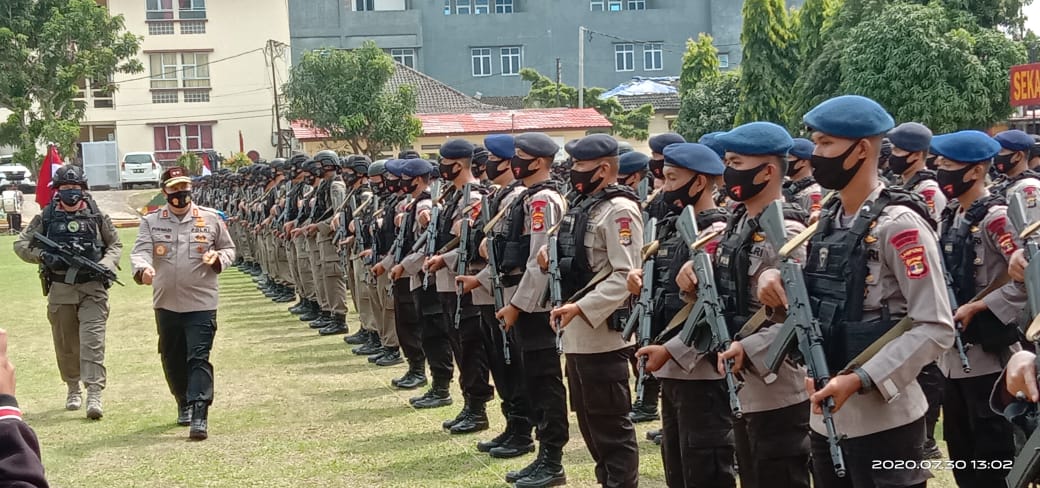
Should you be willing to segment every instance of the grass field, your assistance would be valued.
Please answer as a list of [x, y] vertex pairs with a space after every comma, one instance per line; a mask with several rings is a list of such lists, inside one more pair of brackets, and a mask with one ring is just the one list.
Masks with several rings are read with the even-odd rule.
[[[391, 390], [389, 380], [403, 373], [404, 365], [380, 369], [349, 353], [340, 336], [323, 338], [258, 293], [250, 278], [232, 269], [223, 275], [218, 335], [212, 356], [216, 374], [216, 398], [210, 414], [210, 439], [200, 443], [186, 442], [187, 428], [175, 425], [176, 409], [160, 370], [150, 288], [132, 284], [127, 258], [137, 229], [120, 231], [125, 247], [121, 279], [129, 285], [112, 289], [107, 338], [108, 387], [105, 392], [105, 418], [99, 422], [86, 421], [83, 411], [64, 411], [65, 388], [58, 374], [35, 266], [20, 262], [10, 250], [13, 237], [0, 237], [0, 326], [10, 333], [10, 353], [17, 369], [18, 395], [26, 420], [38, 433], [48, 477], [55, 487], [276, 487], [288, 486], [469, 487], [504, 486], [503, 473], [526, 465], [534, 455], [507, 461], [494, 460], [475, 451], [474, 442], [491, 437], [504, 426], [496, 404], [491, 407], [492, 431], [471, 436], [451, 436], [440, 429], [440, 422], [457, 414], [462, 398], [455, 387], [456, 406], [424, 411], [407, 408], [407, 398], [418, 393]], [[596, 486], [593, 465], [571, 416], [571, 439], [564, 458], [570, 486]], [[659, 448], [644, 440], [645, 431], [660, 424], [637, 425], [641, 454], [641, 486], [665, 486]], [[952, 478], [944, 472], [930, 486], [953, 487]], [[347, 319], [356, 328], [356, 317]]]

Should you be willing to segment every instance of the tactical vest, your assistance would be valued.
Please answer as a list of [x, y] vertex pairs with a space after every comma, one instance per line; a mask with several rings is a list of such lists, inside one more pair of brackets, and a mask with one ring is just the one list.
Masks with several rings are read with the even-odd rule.
[[[52, 203], [46, 206], [41, 214], [43, 234], [50, 239], [58, 243], [69, 245], [72, 249], [93, 262], [99, 262], [107, 250], [100, 236], [100, 229], [102, 225], [102, 216], [95, 202], [89, 198], [84, 200], [87, 204], [87, 210], [85, 214], [78, 212], [69, 213], [56, 208], [56, 204]], [[65, 278], [64, 274], [68, 269], [68, 265], [63, 263], [54, 268], [46, 269], [49, 279], [55, 282], [64, 282]], [[85, 283], [91, 281], [98, 281], [99, 277], [87, 272], [81, 272], [76, 275], [76, 283]]]
[[396, 230], [394, 225], [395, 209], [401, 198], [395, 195], [387, 199], [386, 203], [383, 207], [383, 221], [374, 234], [373, 253], [378, 256], [385, 256], [391, 248], [396, 235]]
[[439, 216], [439, 221], [437, 222], [436, 245], [437, 249], [441, 249], [455, 237], [451, 232], [454, 222], [453, 218], [462, 202], [462, 192], [452, 186], [443, 201], [444, 203]]
[[547, 180], [528, 188], [513, 200], [509, 209], [506, 214], [504, 227], [507, 229], [505, 235], [495, 235], [495, 253], [498, 258], [498, 270], [503, 279], [503, 286], [513, 286], [506, 283], [505, 279], [515, 270], [525, 268], [530, 255], [531, 235], [523, 233], [527, 205], [526, 199], [545, 189], [557, 190], [556, 183], [552, 180]]
[[797, 196], [803, 191], [813, 185], [815, 181], [812, 175], [795, 181], [789, 181], [784, 183], [782, 191], [783, 196], [786, 202], [798, 204], [799, 202]]
[[868, 270], [868, 255], [864, 240], [883, 210], [890, 205], [901, 205], [911, 209], [927, 222], [932, 223], [928, 207], [920, 196], [900, 189], [886, 188], [881, 190], [877, 200], [865, 202], [848, 229], [836, 229], [835, 222], [839, 217], [841, 200], [835, 198], [823, 209], [817, 231], [810, 240], [804, 274], [812, 308], [821, 329], [827, 362], [833, 373], [840, 369], [889, 330], [901, 317], [890, 317], [887, 304], [882, 303], [879, 319], [862, 320]]
[[402, 256], [409, 254], [411, 250], [414, 246], [418, 239], [418, 235], [414, 230], [419, 203], [423, 200], [430, 200], [431, 196], [428, 191], [424, 191], [415, 199], [414, 199], [410, 209], [408, 209], [403, 220], [402, 225], [404, 229], [403, 249]]
[[310, 219], [312, 223], [322, 219], [332, 206], [331, 197], [331, 191], [332, 179], [328, 180], [323, 180], [316, 189], [314, 195], [315, 200]]
[[1007, 197], [1007, 192], [1010, 187], [1017, 182], [1028, 178], [1032, 178], [1040, 180], [1040, 173], [1027, 169], [1027, 170], [1014, 177], [1008, 177], [1007, 175], [1003, 175], [999, 180], [994, 183], [990, 189], [991, 193]]
[[639, 205], [638, 197], [630, 188], [619, 185], [610, 185], [604, 190], [579, 200], [568, 212], [564, 217], [557, 232], [557, 248], [559, 259], [559, 267], [562, 278], [561, 288], [565, 299], [584, 287], [589, 283], [595, 274], [588, 260], [587, 251], [584, 243], [590, 215], [598, 205], [617, 197], [629, 199]]
[[650, 202], [646, 203], [646, 212], [649, 217], [655, 217], [659, 220], [666, 219], [670, 211], [669, 204], [664, 199], [664, 192], [660, 191]]
[[914, 174], [901, 188], [902, 188], [908, 191], [913, 191], [913, 188], [921, 182], [930, 180], [937, 181], [935, 172], [927, 169], [922, 169]]

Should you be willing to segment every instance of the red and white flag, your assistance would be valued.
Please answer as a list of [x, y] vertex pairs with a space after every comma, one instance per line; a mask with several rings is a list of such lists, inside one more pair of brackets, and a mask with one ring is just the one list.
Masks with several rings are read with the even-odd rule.
[[35, 196], [35, 201], [40, 205], [41, 209], [48, 205], [57, 191], [51, 187], [51, 183], [56, 170], [62, 166], [62, 160], [55, 145], [50, 145], [46, 156], [40, 167], [40, 171], [37, 177], [37, 188]]
[[212, 170], [208, 155], [205, 153], [201, 153], [201, 158], [203, 166], [202, 169], [202, 176], [207, 176], [212, 174]]

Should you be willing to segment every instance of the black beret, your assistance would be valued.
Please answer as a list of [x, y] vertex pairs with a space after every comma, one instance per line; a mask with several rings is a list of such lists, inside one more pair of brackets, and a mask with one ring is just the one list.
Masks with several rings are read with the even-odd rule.
[[465, 139], [455, 138], [456, 139], [451, 139], [442, 144], [439, 152], [441, 157], [451, 159], [459, 159], [472, 157], [474, 152], [474, 145]]
[[605, 134], [595, 134], [582, 138], [573, 140], [567, 143], [565, 147], [566, 152], [571, 155], [575, 161], [584, 161], [593, 160], [598, 158], [618, 155], [618, 142], [612, 137]]
[[547, 135], [539, 132], [529, 132], [515, 136], [514, 141], [515, 147], [522, 150], [528, 154], [535, 157], [554, 157], [559, 150], [559, 146]]

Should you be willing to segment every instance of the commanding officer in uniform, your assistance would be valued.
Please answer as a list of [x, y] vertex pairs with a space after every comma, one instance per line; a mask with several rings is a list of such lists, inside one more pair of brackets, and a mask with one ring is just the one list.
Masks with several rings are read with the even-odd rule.
[[[637, 356], [647, 356], [646, 370], [659, 379], [662, 396], [662, 435], [659, 435], [667, 485], [674, 487], [735, 487], [733, 417], [729, 409], [725, 382], [710, 358], [687, 346], [677, 336], [662, 345], [650, 345], [637, 351]], [[669, 203], [669, 213], [658, 225], [657, 236], [660, 246], [655, 258], [653, 323], [662, 329], [683, 307], [682, 292], [678, 285], [679, 267], [689, 259], [689, 248], [675, 228], [675, 223], [682, 209], [691, 204], [696, 212], [697, 224], [703, 235], [724, 231], [728, 214], [714, 205], [714, 180], [725, 171], [722, 161], [714, 151], [702, 144], [678, 143], [665, 148], [665, 180], [662, 189], [665, 201]], [[629, 273], [629, 291], [637, 296], [641, 293], [643, 275], [640, 268]], [[643, 380], [645, 389], [650, 378]], [[714, 241], [709, 247], [714, 248], [718, 241]]]
[[153, 302], [159, 336], [159, 348], [164, 373], [169, 387], [178, 404], [178, 425], [190, 425], [189, 438], [203, 441], [208, 435], [208, 407], [213, 401], [213, 368], [209, 358], [217, 326], [216, 315], [218, 304], [218, 274], [235, 260], [235, 248], [224, 222], [216, 211], [195, 205], [191, 200], [191, 181], [183, 167], [171, 167], [162, 174], [162, 188], [168, 202], [166, 206], [142, 217], [139, 233], [131, 254], [135, 282], [153, 287]]
[[922, 124], [914, 122], [906, 122], [889, 131], [888, 138], [892, 145], [892, 154], [889, 158], [889, 166], [895, 176], [899, 177], [900, 187], [905, 190], [922, 196], [929, 208], [930, 213], [934, 221], [939, 222], [943, 211], [947, 205], [947, 198], [942, 192], [936, 179], [935, 172], [926, 167], [932, 140], [932, 131]]
[[566, 393], [563, 383], [559, 356], [556, 350], [556, 334], [549, 324], [549, 309], [543, 299], [548, 281], [537, 260], [538, 250], [548, 242], [548, 230], [557, 223], [546, 219], [551, 214], [558, 221], [564, 212], [565, 203], [550, 175], [553, 160], [560, 147], [544, 133], [523, 133], [514, 138], [516, 152], [510, 163], [514, 178], [522, 181], [526, 190], [514, 199], [504, 218], [505, 237], [496, 241], [499, 270], [503, 275], [511, 275], [517, 270], [523, 270], [516, 292], [496, 316], [508, 328], [516, 327], [515, 336], [520, 345], [526, 391], [531, 405], [530, 419], [536, 428], [539, 445], [538, 457], [530, 464], [518, 471], [507, 472], [505, 479], [519, 487], [551, 486], [566, 480], [562, 462], [562, 449], [569, 440]]
[[[550, 324], [563, 329], [563, 350], [566, 354], [567, 376], [572, 409], [576, 414], [585, 443], [594, 460], [597, 481], [605, 487], [634, 487], [638, 485], [638, 451], [633, 424], [630, 418], [629, 360], [634, 352], [621, 333], [623, 326], [617, 312], [629, 296], [626, 285], [628, 272], [639, 268], [643, 234], [640, 202], [632, 190], [617, 183], [618, 160], [616, 139], [604, 134], [597, 134], [569, 142], [565, 148], [574, 160], [570, 175], [571, 184], [579, 196], [559, 226], [557, 244], [564, 297], [573, 297], [574, 301], [551, 311]], [[605, 268], [610, 273], [598, 283], [592, 282], [596, 274]], [[585, 296], [575, 297], [577, 291], [589, 285], [593, 285]], [[544, 248], [540, 260], [547, 265]]]
[[[840, 193], [822, 209], [819, 225], [809, 244], [804, 271], [808, 295], [813, 297], [813, 313], [819, 321], [832, 380], [818, 392], [810, 388], [813, 411], [810, 424], [815, 485], [823, 488], [859, 486], [921, 487], [931, 475], [926, 469], [874, 470], [874, 460], [921, 461], [927, 401], [915, 379], [922, 368], [955, 342], [951, 310], [939, 268], [941, 258], [926, 204], [907, 193], [885, 188], [878, 180], [877, 168], [882, 135], [894, 126], [893, 120], [877, 102], [860, 96], [841, 96], [824, 101], [804, 116], [804, 121], [812, 130], [816, 148], [812, 160], [815, 178], [823, 187]], [[822, 421], [821, 404], [829, 397], [833, 398], [835, 427], [844, 438], [839, 441], [847, 471], [845, 478], [836, 477]], [[912, 327], [853, 370], [845, 372], [846, 365], [905, 316], [913, 317]], [[778, 309], [787, 303], [779, 271], [769, 270], [759, 281], [759, 297], [764, 305]]]
[[982, 299], [972, 302], [973, 297], [1007, 271], [1010, 257], [1019, 246], [1007, 218], [1007, 209], [1003, 196], [990, 194], [984, 185], [990, 162], [1002, 147], [983, 132], [963, 131], [935, 137], [931, 145], [939, 156], [937, 177], [945, 195], [955, 200], [943, 213], [941, 244], [946, 269], [959, 305], [954, 315], [955, 323], [960, 324], [962, 338], [966, 345], [972, 372], [964, 373], [956, 348], [948, 349], [942, 359], [942, 367], [947, 377], [944, 399], [944, 431], [951, 460], [968, 462], [966, 469], [953, 470], [958, 485], [965, 488], [999, 486], [1008, 471], [995, 469], [975, 469], [970, 461], [1013, 459], [1015, 452], [1012, 425], [987, 407], [986, 402], [1007, 358], [1018, 349], [1018, 330], [1014, 323], [1025, 304], [1025, 292], [1012, 281]]
[[995, 183], [993, 192], [1008, 198], [1013, 194], [1021, 194], [1026, 205], [1025, 213], [1029, 221], [1040, 220], [1040, 175], [1029, 168], [1030, 153], [1034, 145], [1033, 137], [1019, 130], [1009, 130], [997, 134], [994, 138], [1001, 146], [1001, 151], [994, 159], [994, 166], [1003, 177]]
[[80, 167], [62, 166], [56, 171], [51, 186], [57, 190], [55, 197], [29, 224], [14, 243], [14, 251], [23, 261], [40, 264], [48, 303], [47, 317], [50, 322], [59, 371], [68, 388], [66, 406], [67, 410], [78, 410], [82, 404], [80, 381], [87, 389], [87, 417], [96, 421], [103, 416], [101, 393], [106, 383], [106, 370], [104, 365], [106, 321], [109, 315], [108, 292], [111, 283], [87, 270], [73, 267], [56, 253], [34, 243], [34, 233], [40, 233], [52, 240], [82, 250], [81, 255], [113, 272], [117, 270], [123, 246], [109, 217], [101, 211], [85, 191], [88, 187]]
[[783, 183], [783, 196], [787, 202], [796, 204], [809, 215], [816, 214], [821, 210], [822, 189], [812, 176], [812, 168], [810, 164], [811, 155], [816, 146], [810, 141], [803, 138], [795, 138], [787, 159], [787, 175], [789, 180]]

